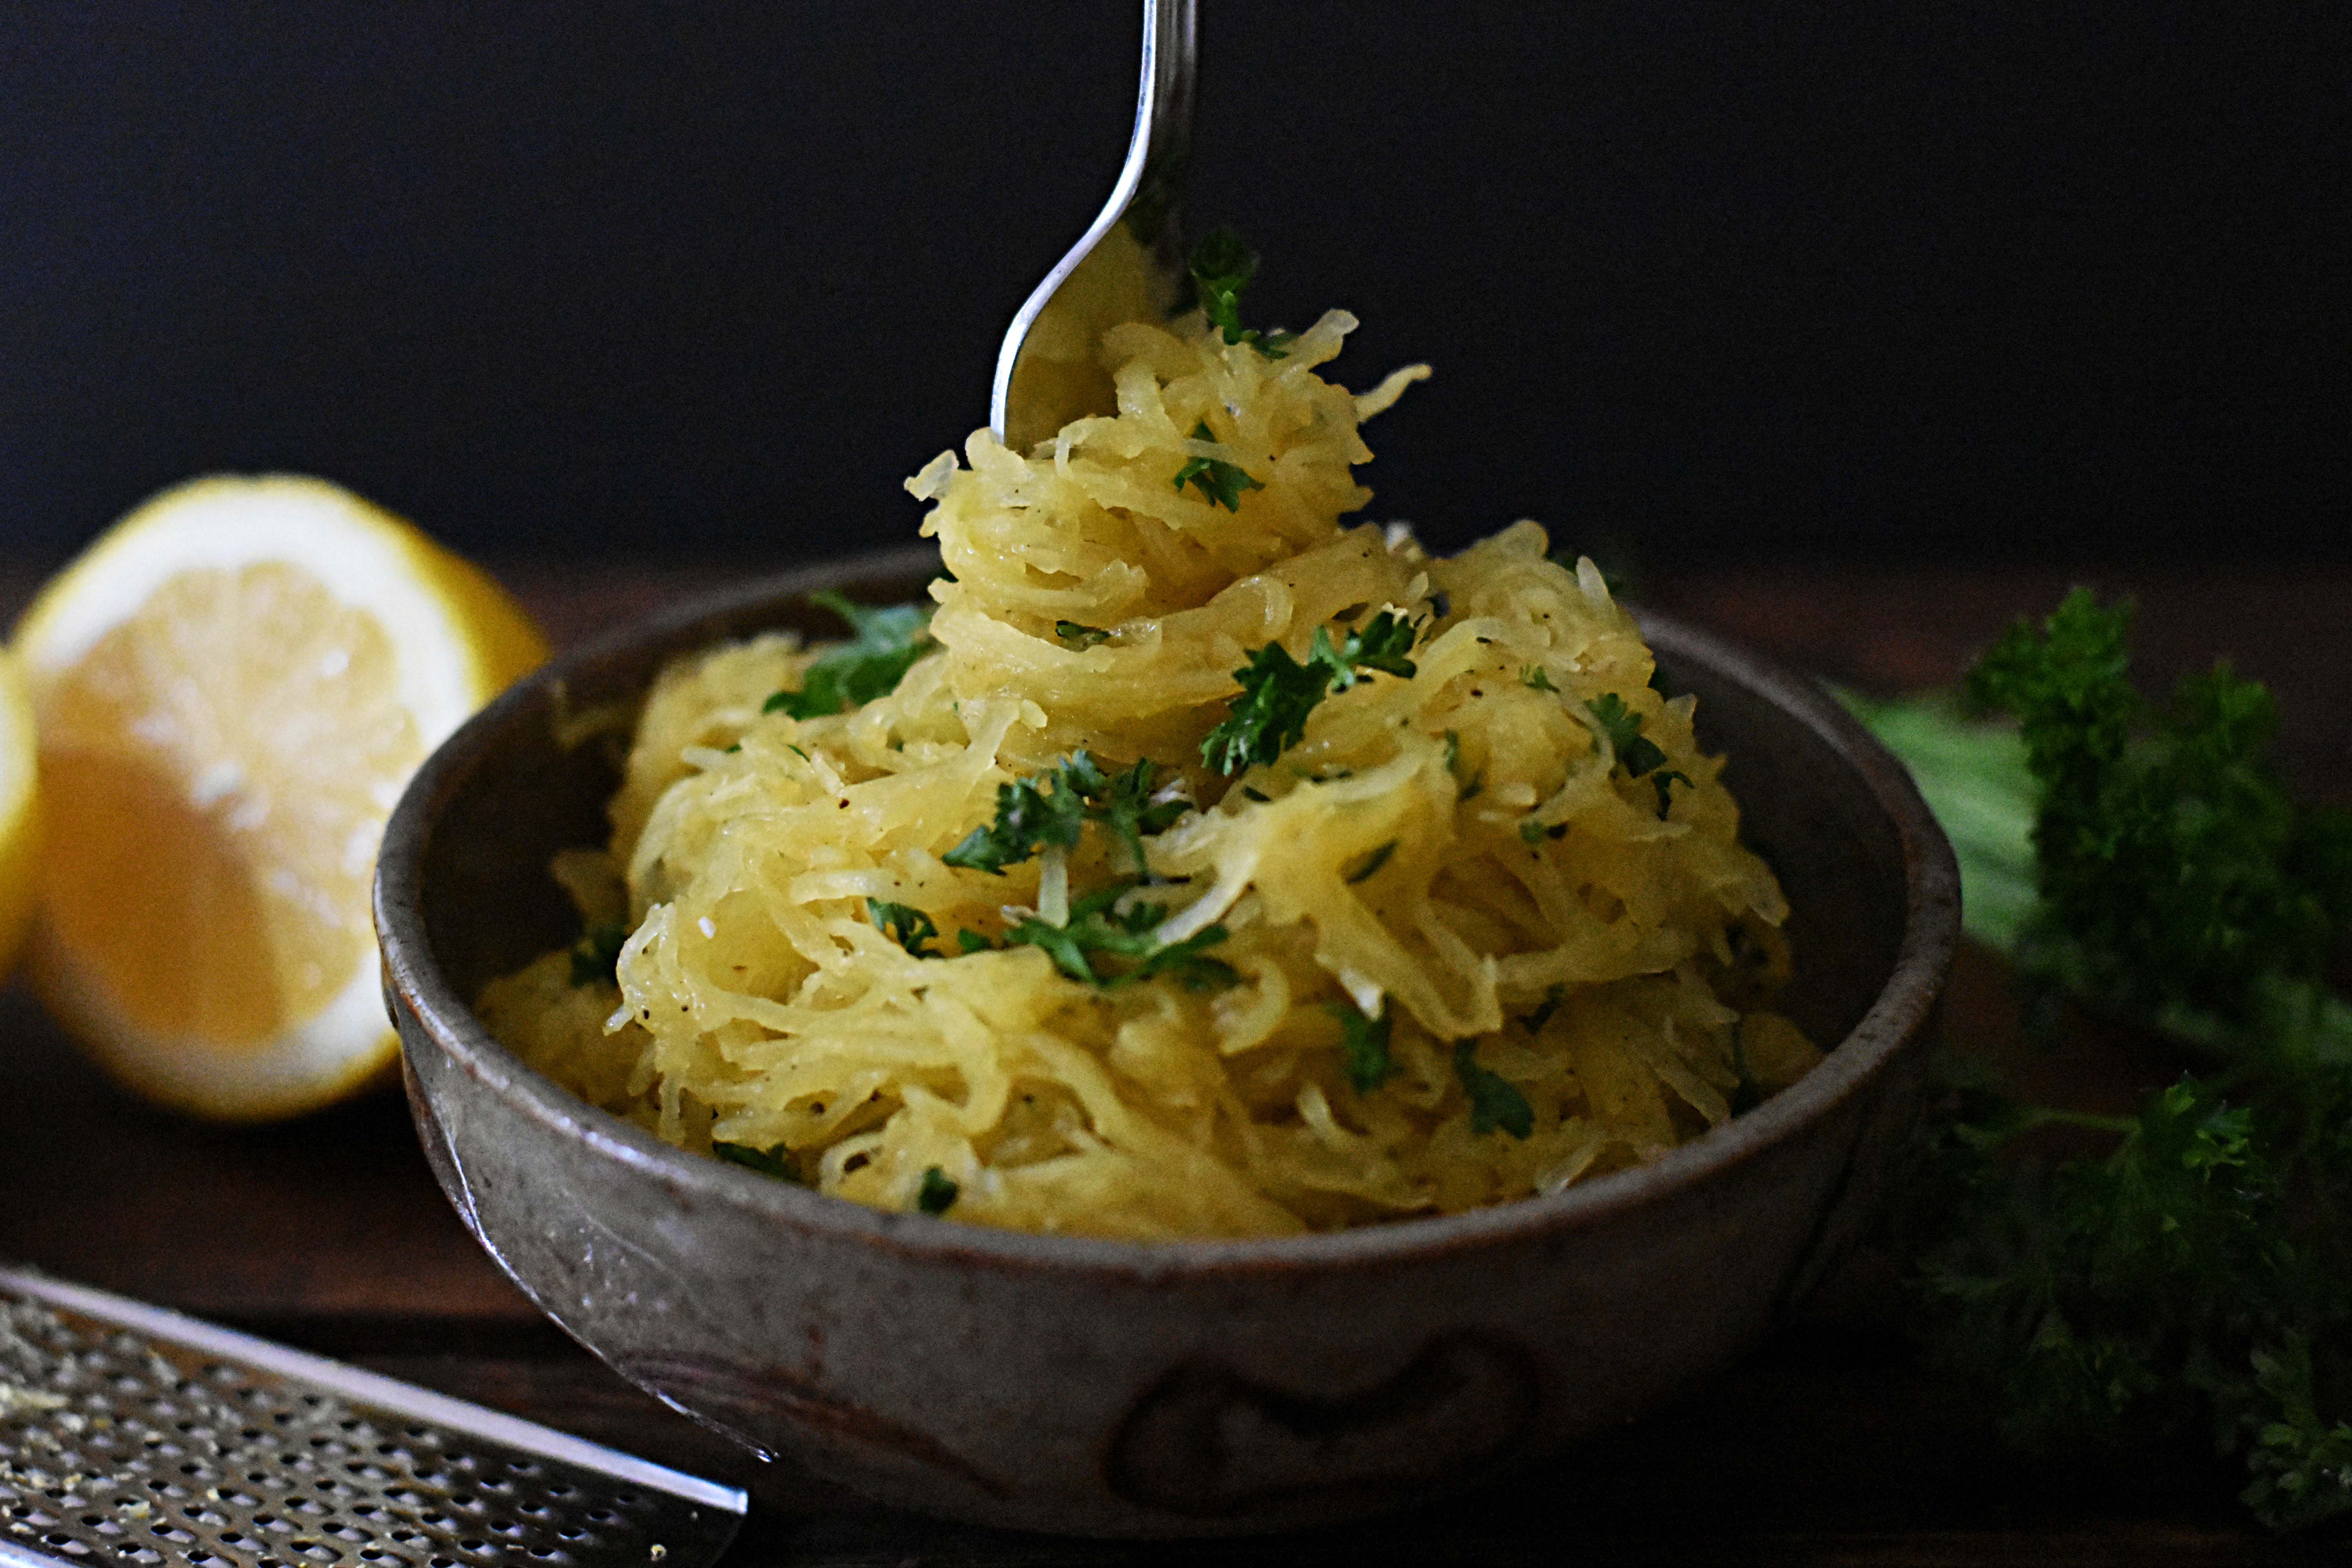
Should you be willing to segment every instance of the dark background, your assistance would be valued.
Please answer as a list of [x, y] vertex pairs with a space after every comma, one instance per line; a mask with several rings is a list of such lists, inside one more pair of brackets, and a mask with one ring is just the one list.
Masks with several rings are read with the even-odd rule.
[[[1447, 548], [1522, 514], [1661, 573], [1762, 560], [2345, 559], [2352, 452], [2347, 26], [2342, 6], [2027, 0], [1515, 4], [1206, 0], [1192, 227], [1230, 220], [1268, 256], [1250, 316], [1300, 325], [1337, 303], [1366, 321], [1335, 374], [1358, 388], [1415, 358], [1439, 373], [1370, 428], [1376, 515], [1409, 517]], [[341, 480], [489, 559], [722, 555], [758, 564], [906, 540], [920, 516], [897, 481], [983, 421], [996, 342], [1013, 310], [1108, 194], [1132, 116], [1136, 10], [1130, 0], [714, 0], [714, 4], [291, 0], [212, 5], [28, 0], [0, 20], [0, 539], [17, 569], [46, 568], [154, 488], [206, 470], [305, 469]]]

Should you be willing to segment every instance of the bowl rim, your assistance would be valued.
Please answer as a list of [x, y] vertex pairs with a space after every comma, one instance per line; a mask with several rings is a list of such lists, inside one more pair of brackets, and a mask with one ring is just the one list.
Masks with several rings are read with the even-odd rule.
[[[1594, 1226], [1752, 1164], [1864, 1090], [1927, 1025], [1953, 961], [1960, 926], [1956, 859], [1905, 767], [1820, 686], [1724, 638], [1655, 611], [1633, 610], [1650, 644], [1700, 661], [1788, 711], [1854, 768], [1905, 847], [1905, 923], [1888, 980], [1854, 1026], [1805, 1077], [1764, 1103], [1647, 1163], [1547, 1194], [1448, 1215], [1415, 1216], [1308, 1235], [1146, 1241], [1014, 1230], [866, 1206], [688, 1152], [580, 1099], [526, 1064], [491, 1037], [434, 961], [423, 911], [421, 869], [435, 822], [490, 739], [587, 671], [658, 642], [690, 647], [697, 628], [729, 637], [722, 624], [824, 588], [912, 579], [938, 570], [937, 551], [927, 544], [822, 562], [687, 597], [578, 645], [509, 688], [446, 739], [415, 772], [387, 822], [372, 894], [388, 1005], [396, 991], [434, 1047], [516, 1112], [685, 1196], [748, 1213], [772, 1228], [862, 1241], [894, 1252], [955, 1266], [1030, 1269], [1042, 1266], [1150, 1281], [1416, 1261]], [[404, 1054], [421, 1047], [403, 1030]]]

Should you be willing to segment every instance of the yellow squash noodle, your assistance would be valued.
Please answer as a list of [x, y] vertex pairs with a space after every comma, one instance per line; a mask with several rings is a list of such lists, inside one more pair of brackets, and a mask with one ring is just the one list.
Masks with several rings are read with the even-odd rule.
[[[1558, 564], [1539, 527], [1522, 521], [1451, 559], [1428, 559], [1404, 530], [1341, 524], [1361, 504], [1360, 421], [1395, 400], [1418, 366], [1357, 397], [1318, 375], [1355, 322], [1335, 310], [1274, 357], [1202, 324], [1121, 326], [1105, 340], [1118, 412], [1076, 421], [1024, 455], [982, 432], [912, 479], [949, 575], [933, 584], [932, 647], [886, 696], [808, 720], [768, 709], [827, 651], [781, 633], [706, 651], [665, 671], [640, 713], [607, 852], [566, 852], [556, 869], [589, 920], [628, 931], [613, 980], [563, 952], [487, 987], [479, 1009], [498, 1037], [580, 1095], [688, 1149], [729, 1155], [858, 1202], [1003, 1226], [1145, 1239], [1290, 1233], [1462, 1209], [1536, 1194], [1652, 1158], [1796, 1078], [1818, 1054], [1768, 1003], [1787, 971], [1783, 899], [1769, 868], [1737, 841], [1738, 808], [1692, 736], [1692, 700], [1653, 690], [1651, 654], [1590, 563]], [[953, 852], [999, 812], [1001, 788], [1052, 775], [1081, 752], [1108, 775], [1148, 759], [1160, 830], [1129, 841], [1103, 823], [992, 870]], [[1411, 626], [1410, 669], [1354, 668], [1307, 712], [1297, 742], [1229, 776], [1204, 762], [1202, 742], [1234, 709], [1242, 671], [1271, 643], [1300, 663], [1400, 621]], [[1075, 921], [1104, 920], [1204, 962], [1139, 974], [1131, 953], [1079, 978], [1050, 951]]]

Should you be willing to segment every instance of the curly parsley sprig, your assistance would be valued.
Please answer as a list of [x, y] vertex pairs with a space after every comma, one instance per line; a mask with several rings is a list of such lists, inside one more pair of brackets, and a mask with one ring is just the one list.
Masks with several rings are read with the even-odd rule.
[[[1242, 491], [1265, 488], [1262, 482], [1249, 475], [1240, 465], [1222, 459], [1195, 457], [1184, 463], [1174, 476], [1172, 488], [1181, 492], [1188, 482], [1195, 486], [1212, 505], [1221, 505], [1230, 511], [1238, 512]], [[1194, 440], [1213, 442], [1216, 438], [1205, 420], [1199, 423], [1192, 434]]]
[[1124, 847], [1138, 878], [1150, 878], [1142, 838], [1163, 831], [1191, 808], [1189, 800], [1160, 793], [1158, 765], [1147, 757], [1118, 773], [1107, 771], [1082, 749], [1044, 773], [999, 786], [994, 815], [940, 858], [946, 865], [998, 873], [1047, 847], [1074, 848], [1087, 822], [1100, 824]]
[[1222, 227], [1212, 232], [1196, 247], [1188, 263], [1198, 303], [1212, 324], [1221, 329], [1224, 342], [1234, 346], [1247, 342], [1270, 361], [1285, 358], [1295, 335], [1286, 332], [1265, 333], [1240, 325], [1238, 296], [1255, 276], [1260, 258], [1230, 227]]
[[870, 923], [899, 944], [909, 954], [918, 957], [938, 956], [929, 944], [940, 933], [932, 917], [921, 910], [904, 904], [868, 897], [866, 901]]
[[1411, 679], [1417, 669], [1409, 654], [1419, 634], [1415, 624], [1383, 609], [1360, 629], [1349, 629], [1336, 645], [1324, 626], [1315, 628], [1307, 661], [1297, 662], [1278, 641], [1259, 648], [1234, 676], [1243, 688], [1225, 718], [1201, 742], [1203, 763], [1221, 773], [1234, 774], [1255, 763], [1271, 763], [1303, 738], [1308, 714], [1328, 693], [1348, 689], [1375, 671]]
[[2352, 813], [2297, 810], [2263, 752], [2276, 727], [2275, 703], [2261, 685], [2235, 679], [2226, 664], [2181, 682], [2169, 712], [2150, 712], [2126, 679], [2129, 606], [2103, 611], [2086, 591], [2076, 590], [2038, 633], [2021, 623], [1986, 655], [1968, 681], [1973, 700], [2017, 714], [2029, 767], [2042, 785], [2034, 837], [2042, 913], [2021, 936], [2021, 961], [2042, 976], [2128, 1009], [2157, 1017], [2199, 1016], [2225, 1027], [2249, 1020], [2264, 983], [2315, 986], [2334, 944], [2352, 923]]
[[[2352, 1009], [2324, 988], [2325, 962], [2352, 926], [2352, 814], [2296, 808], [2263, 752], [2275, 716], [2268, 693], [2221, 668], [2183, 682], [2168, 710], [2144, 704], [2127, 680], [2128, 607], [2106, 609], [2078, 590], [2039, 629], [2021, 622], [1971, 672], [1969, 696], [2015, 716], [2015, 731], [1960, 723], [1947, 707], [1870, 705], [1864, 714], [1935, 788], [1939, 815], [1967, 825], [1983, 860], [2031, 864], [2034, 889], [2022, 911], [1969, 930], [2010, 951], [2028, 984], [2160, 1028], [2212, 1070], [2177, 1078], [2132, 1116], [2105, 1117], [2020, 1103], [1986, 1067], [1948, 1063], [1939, 1118], [1904, 1190], [1895, 1238], [1911, 1264], [1920, 1328], [1941, 1360], [2001, 1394], [2012, 1436], [2052, 1447], [2167, 1431], [2239, 1454], [2251, 1479], [2241, 1496], [2260, 1520], [2284, 1530], [2352, 1512]], [[2093, 1142], [2088, 1151], [2053, 1154], [2022, 1135], [2057, 1123]], [[2034, 800], [2030, 844], [1992, 845], [2000, 828], [2022, 838], [2008, 804], [2022, 793]]]
[[1616, 769], [1631, 779], [1649, 778], [1655, 790], [1658, 817], [1665, 818], [1671, 805], [1670, 784], [1675, 781], [1692, 788], [1692, 780], [1681, 771], [1665, 769], [1666, 754], [1654, 742], [1641, 733], [1643, 715], [1631, 710], [1620, 695], [1611, 691], [1584, 704], [1610, 744]]
[[831, 715], [871, 701], [894, 690], [911, 666], [933, 647], [928, 633], [929, 607], [909, 604], [878, 607], [863, 606], [829, 588], [810, 594], [811, 601], [835, 612], [852, 627], [852, 639], [815, 659], [804, 673], [799, 689], [779, 689], [763, 703], [762, 712], [784, 712], [802, 720]]
[[[1030, 945], [1045, 952], [1065, 976], [1109, 989], [1166, 974], [1190, 991], [1222, 989], [1240, 983], [1237, 970], [1205, 951], [1225, 941], [1230, 933], [1223, 924], [1210, 924], [1180, 942], [1162, 942], [1156, 932], [1169, 913], [1166, 904], [1139, 900], [1119, 904], [1139, 884], [1123, 879], [1072, 901], [1066, 922], [1056, 925], [1033, 914], [1005, 931], [1005, 946]], [[988, 944], [974, 932], [961, 932], [966, 952], [981, 951]], [[1114, 961], [1124, 967], [1105, 968], [1106, 961]]]

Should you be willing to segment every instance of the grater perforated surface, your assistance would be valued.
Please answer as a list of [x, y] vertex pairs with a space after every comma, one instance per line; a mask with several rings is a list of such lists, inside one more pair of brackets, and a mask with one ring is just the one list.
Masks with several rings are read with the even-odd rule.
[[743, 1494], [426, 1391], [75, 1287], [0, 1270], [0, 1563], [120, 1564], [142, 1568], [572, 1568], [603, 1563], [693, 1568], [718, 1556], [740, 1523]]

